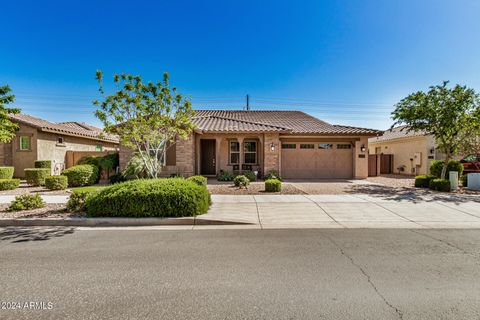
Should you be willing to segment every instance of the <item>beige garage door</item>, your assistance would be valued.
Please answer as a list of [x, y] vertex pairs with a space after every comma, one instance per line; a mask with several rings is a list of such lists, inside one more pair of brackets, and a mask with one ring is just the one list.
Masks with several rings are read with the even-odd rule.
[[323, 142], [289, 142], [283, 141], [281, 148], [281, 170], [282, 177], [289, 179], [349, 179], [353, 177], [353, 146], [347, 142], [343, 143]]

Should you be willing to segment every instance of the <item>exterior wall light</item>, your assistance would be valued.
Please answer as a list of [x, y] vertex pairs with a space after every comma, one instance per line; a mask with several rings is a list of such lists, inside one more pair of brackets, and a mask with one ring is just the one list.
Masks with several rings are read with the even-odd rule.
[[276, 151], [275, 150], [275, 144], [272, 142], [270, 146], [272, 152]]
[[364, 144], [363, 143], [360, 149], [363, 154], [366, 150], [366, 148]]

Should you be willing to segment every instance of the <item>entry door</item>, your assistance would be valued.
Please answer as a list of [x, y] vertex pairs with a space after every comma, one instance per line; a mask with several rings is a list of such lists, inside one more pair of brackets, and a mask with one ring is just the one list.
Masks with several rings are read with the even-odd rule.
[[201, 155], [201, 175], [216, 175], [216, 167], [215, 163], [216, 159], [216, 140], [212, 139], [201, 139], [200, 143], [201, 151], [200, 149]]

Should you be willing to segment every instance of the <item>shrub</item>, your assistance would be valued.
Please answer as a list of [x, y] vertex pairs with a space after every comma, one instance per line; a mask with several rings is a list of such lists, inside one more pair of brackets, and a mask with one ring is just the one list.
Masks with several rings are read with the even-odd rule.
[[88, 191], [73, 191], [66, 205], [67, 210], [70, 212], [81, 212], [86, 211], [86, 202], [89, 197], [98, 192], [97, 190], [90, 190]]
[[463, 186], [466, 187], [468, 186], [468, 174], [465, 174], [461, 176], [461, 181]]
[[[84, 157], [79, 160], [78, 165], [87, 164], [98, 166], [99, 172], [105, 172], [107, 176], [109, 176], [111, 171], [115, 170], [118, 167], [119, 163], [119, 157], [118, 153], [112, 153], [114, 154], [109, 154], [102, 156], [88, 156]], [[97, 178], [100, 178], [100, 174], [99, 177]]]
[[49, 160], [38, 160], [34, 162], [34, 167], [37, 168], [44, 168], [51, 169], [51, 161]]
[[0, 179], [0, 190], [13, 190], [19, 187], [20, 181], [20, 179]]
[[14, 167], [0, 167], [0, 179], [12, 179], [13, 177], [14, 171]]
[[39, 208], [43, 208], [45, 205], [45, 203], [39, 194], [32, 195], [30, 194], [26, 194], [19, 196], [15, 197], [15, 200], [12, 201], [10, 207], [7, 209], [10, 211], [14, 211], [29, 210]]
[[76, 165], [63, 171], [60, 173], [68, 178], [68, 186], [72, 187], [76, 187], [90, 185], [95, 184], [98, 180], [99, 174], [99, 170], [97, 166], [89, 164], [85, 164], [81, 165]]
[[432, 190], [447, 192], [450, 192], [451, 190], [451, 185], [449, 180], [447, 179], [434, 179], [430, 181], [429, 188]]
[[250, 171], [245, 171], [244, 170], [243, 175], [247, 177], [251, 182], [256, 181], [257, 176], [256, 176], [254, 172]]
[[121, 182], [126, 181], [126, 179], [121, 173], [117, 173], [115, 174], [110, 176], [109, 179], [109, 183], [112, 184], [118, 183]]
[[26, 168], [28, 169], [24, 169], [25, 174], [25, 178], [27, 182], [27, 184], [34, 186], [43, 186], [45, 183], [45, 178], [49, 176], [50, 176], [50, 174], [51, 170], [47, 168]]
[[280, 192], [281, 190], [281, 181], [277, 179], [269, 179], [265, 181], [265, 191], [268, 192]]
[[249, 185], [250, 181], [246, 176], [242, 175], [239, 175], [235, 177], [233, 181], [235, 186], [240, 188], [244, 187], [245, 189]]
[[139, 217], [168, 217], [195, 216], [207, 212], [210, 201], [210, 196], [206, 188], [186, 179], [172, 178], [166, 179], [145, 179], [133, 180], [113, 185], [105, 188], [87, 198], [86, 205], [87, 212], [89, 216], [116, 216]]
[[[463, 164], [458, 161], [454, 160], [450, 160], [448, 164], [446, 176], [446, 179], [450, 178], [449, 177], [449, 172], [452, 171], [457, 171], [459, 176], [460, 177], [461, 177], [464, 169]], [[441, 178], [441, 174], [445, 161], [441, 160], [433, 160], [431, 163], [430, 170], [430, 174], [436, 176], [437, 178]]]
[[217, 176], [217, 180], [220, 181], [234, 181], [232, 180], [236, 177], [235, 176], [234, 174], [227, 171], [225, 171], [221, 170], [219, 174]]
[[278, 171], [276, 170], [271, 170], [265, 175], [264, 179], [267, 180], [272, 179], [276, 179], [280, 181], [282, 181], [282, 180]]
[[430, 184], [430, 181], [436, 178], [436, 176], [430, 175], [420, 175], [415, 177], [415, 187], [428, 188]]
[[177, 173], [171, 173], [169, 177], [172, 178], [183, 178], [183, 176], [181, 174]]
[[207, 178], [203, 176], [198, 176], [192, 176], [188, 178], [187, 179], [187, 180], [192, 181], [198, 184], [198, 185], [205, 186], [207, 185], [208, 180]]
[[45, 187], [51, 190], [64, 190], [67, 188], [68, 184], [68, 179], [66, 176], [58, 175], [56, 176], [50, 176], [46, 178], [45, 179]]

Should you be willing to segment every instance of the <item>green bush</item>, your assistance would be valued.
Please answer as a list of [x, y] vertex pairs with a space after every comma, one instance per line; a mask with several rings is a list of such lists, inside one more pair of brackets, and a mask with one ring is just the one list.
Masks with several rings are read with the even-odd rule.
[[436, 176], [430, 175], [420, 175], [415, 177], [415, 187], [428, 188], [430, 184], [430, 181], [437, 178]]
[[26, 194], [19, 196], [15, 197], [15, 200], [12, 201], [10, 206], [7, 211], [14, 211], [29, 210], [33, 209], [42, 208], [45, 206], [45, 203], [39, 194], [32, 195], [30, 194]]
[[244, 171], [243, 174], [245, 176], [249, 179], [250, 182], [256, 181], [256, 177], [257, 178], [254, 172], [250, 171]]
[[19, 187], [20, 181], [20, 179], [0, 179], [0, 190], [13, 190]]
[[208, 180], [207, 178], [203, 176], [198, 176], [192, 176], [188, 178], [187, 179], [187, 180], [192, 181], [198, 184], [198, 185], [205, 186], [207, 185]]
[[271, 170], [264, 176], [264, 180], [275, 179], [282, 181], [282, 180], [278, 171], [276, 170]]
[[98, 190], [90, 190], [88, 191], [73, 191], [66, 205], [67, 210], [70, 212], [82, 212], [86, 211], [86, 202], [89, 197], [98, 192]]
[[68, 179], [66, 176], [58, 175], [56, 176], [51, 176], [46, 178], [45, 181], [45, 185], [47, 189], [52, 190], [64, 190], [67, 188], [68, 184]]
[[70, 168], [63, 170], [61, 174], [68, 178], [68, 187], [77, 187], [95, 184], [98, 180], [99, 176], [99, 169], [97, 166], [89, 164], [84, 164], [82, 165], [76, 165]]
[[0, 179], [12, 179], [13, 177], [14, 171], [14, 167], [0, 167]]
[[52, 162], [49, 160], [38, 160], [34, 162], [34, 167], [37, 168], [46, 168], [51, 169], [52, 165], [51, 167]]
[[268, 192], [280, 192], [281, 190], [281, 181], [277, 179], [269, 179], [265, 181], [265, 191]]
[[430, 181], [429, 188], [432, 190], [438, 191], [449, 192], [451, 191], [451, 185], [449, 180], [447, 179], [434, 179]]
[[[87, 156], [82, 158], [78, 161], [78, 165], [88, 164], [92, 165], [97, 166], [100, 172], [105, 172], [107, 176], [110, 176], [110, 172], [112, 172], [118, 167], [119, 163], [119, 156], [117, 152], [112, 154], [108, 154], [103, 156]], [[99, 173], [98, 179], [101, 177]]]
[[463, 186], [466, 187], [468, 186], [468, 174], [465, 174], [461, 176], [461, 181]]
[[[457, 171], [459, 176], [460, 177], [461, 177], [464, 169], [463, 164], [458, 161], [454, 160], [450, 160], [448, 164], [446, 176], [446, 179], [450, 178], [449, 177], [449, 172], [452, 171]], [[430, 174], [436, 176], [437, 178], [441, 178], [441, 174], [445, 161], [441, 160], [433, 160], [431, 163], [430, 170]]]
[[45, 178], [46, 178], [51, 175], [50, 174], [51, 170], [47, 168], [26, 168], [28, 169], [24, 169], [25, 174], [25, 178], [27, 182], [27, 184], [34, 186], [43, 186], [45, 183]]
[[233, 181], [233, 180], [235, 177], [236, 176], [232, 173], [227, 171], [223, 171], [223, 169], [217, 176], [217, 180], [220, 181]]
[[126, 179], [121, 173], [117, 173], [115, 174], [110, 176], [109, 179], [109, 183], [112, 184], [113, 184], [126, 181]]
[[166, 179], [139, 179], [115, 184], [105, 188], [87, 198], [86, 205], [87, 212], [89, 216], [114, 216], [137, 217], [169, 217], [194, 216], [207, 213], [210, 202], [210, 195], [206, 188], [186, 179], [174, 178]]
[[233, 181], [235, 186], [240, 188], [245, 187], [243, 188], [247, 188], [250, 182], [250, 181], [246, 176], [242, 175], [239, 175], [235, 177]]

